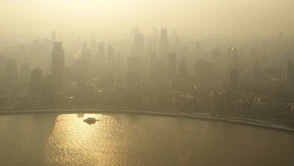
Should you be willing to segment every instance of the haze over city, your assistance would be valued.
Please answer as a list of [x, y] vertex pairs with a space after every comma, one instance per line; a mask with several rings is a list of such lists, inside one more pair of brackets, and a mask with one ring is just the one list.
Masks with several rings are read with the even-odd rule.
[[255, 166], [294, 166], [294, 160], [294, 16], [294, 1], [289, 0], [123, 0], [0, 0], [0, 166], [17, 166], [21, 165], [38, 166], [64, 165], [77, 166], [118, 166], [181, 166], [185, 165], [236, 166], [242, 165]]
[[23, 34], [29, 37], [48, 36], [48, 31], [54, 29], [64, 34], [73, 33], [90, 36], [94, 33], [101, 37], [109, 37], [120, 36], [129, 32], [131, 27], [136, 26], [140, 27], [144, 33], [151, 33], [151, 27], [160, 27], [165, 21], [168, 27], [178, 29], [181, 34], [198, 36], [213, 35], [235, 35], [245, 37], [246, 35], [253, 36], [259, 35], [269, 37], [276, 33], [281, 31], [293, 36], [294, 18], [290, 16], [294, 14], [293, 8], [294, 2], [290, 0], [263, 0], [259, 1], [253, 0], [226, 0], [222, 1], [216, 0], [157, 0], [153, 1], [147, 0], [55, 0], [48, 1], [44, 0], [28, 0], [24, 1], [12, 0], [1, 0], [0, 13], [1, 36], [9, 34]]

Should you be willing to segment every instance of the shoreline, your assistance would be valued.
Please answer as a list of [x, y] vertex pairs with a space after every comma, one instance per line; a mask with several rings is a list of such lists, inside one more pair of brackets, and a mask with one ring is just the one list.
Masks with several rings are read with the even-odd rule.
[[282, 131], [294, 134], [294, 129], [281, 125], [272, 123], [268, 121], [264, 121], [252, 119], [236, 117], [226, 117], [228, 118], [220, 117], [213, 117], [206, 113], [196, 113], [192, 114], [184, 113], [175, 113], [171, 112], [169, 113], [165, 112], [145, 111], [147, 110], [136, 111], [129, 109], [115, 109], [111, 108], [113, 109], [56, 109], [34, 110], [0, 110], [0, 116], [3, 115], [11, 115], [34, 114], [70, 114], [83, 113], [87, 114], [98, 113], [102, 113], [129, 114], [133, 114], [146, 115], [157, 116], [174, 117], [181, 118], [194, 119], [201, 120], [218, 121], [226, 123], [230, 123], [244, 125], [257, 127], [275, 130], [280, 131]]

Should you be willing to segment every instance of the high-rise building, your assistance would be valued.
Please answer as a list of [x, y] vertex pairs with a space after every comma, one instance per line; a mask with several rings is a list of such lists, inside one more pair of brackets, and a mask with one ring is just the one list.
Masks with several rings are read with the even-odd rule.
[[234, 62], [237, 62], [238, 60], [238, 52], [236, 48], [232, 48], [231, 56], [231, 60]]
[[125, 77], [125, 79], [127, 87], [132, 88], [130, 89], [135, 89], [139, 88], [141, 71], [141, 57], [139, 56], [132, 56], [127, 58], [127, 73]]
[[3, 76], [5, 72], [5, 67], [6, 67], [5, 63], [6, 63], [0, 51], [0, 75]]
[[168, 52], [169, 44], [167, 33], [167, 29], [166, 28], [162, 28], [161, 30], [161, 34], [159, 44], [159, 51], [163, 54]]
[[234, 69], [230, 71], [230, 87], [233, 89], [231, 90], [236, 90], [238, 87], [239, 75], [238, 70]]
[[121, 51], [118, 51], [116, 55], [115, 69], [114, 71], [115, 77], [119, 77], [120, 78], [124, 76], [126, 71], [125, 62], [123, 60]]
[[230, 61], [231, 60], [232, 48], [233, 47], [227, 46], [227, 60]]
[[219, 49], [215, 48], [214, 50], [213, 48], [211, 55], [213, 60], [214, 59], [215, 60], [220, 58], [220, 53]]
[[23, 82], [28, 83], [30, 80], [30, 73], [31, 75], [30, 71], [30, 67], [28, 63], [25, 63], [21, 65], [20, 74], [20, 80]]
[[144, 54], [144, 35], [141, 33], [140, 33], [138, 28], [136, 27], [134, 30], [134, 44], [132, 50], [132, 54], [135, 56], [139, 56], [143, 54]]
[[178, 37], [177, 30], [178, 29], [173, 29], [172, 31], [172, 35], [175, 39], [176, 38]]
[[16, 60], [14, 59], [9, 59], [8, 61], [7, 59], [6, 70], [6, 77], [8, 85], [12, 86], [13, 88], [16, 84], [17, 80], [18, 77], [17, 72], [17, 67]]
[[99, 42], [98, 45], [98, 59], [103, 60], [104, 60], [105, 56], [105, 46], [104, 42]]
[[69, 86], [71, 82], [72, 84], [73, 78], [73, 72], [72, 74], [73, 67], [69, 65], [70, 66], [66, 66], [64, 70], [64, 85], [68, 86], [68, 84]]
[[260, 63], [259, 62], [255, 62], [252, 64], [253, 70], [253, 80], [255, 80], [259, 79], [261, 75], [261, 71], [259, 70], [261, 70]]
[[93, 58], [97, 58], [98, 50], [98, 45], [97, 45], [95, 40], [93, 36], [91, 42], [90, 54], [90, 57]]
[[176, 54], [174, 53], [170, 53], [168, 56], [168, 78], [171, 80], [175, 79], [177, 72], [176, 56]]
[[215, 75], [215, 70], [214, 63], [211, 63], [205, 60], [198, 60], [195, 62], [194, 69], [194, 73], [193, 75], [195, 80], [200, 83], [204, 83], [206, 84], [211, 82], [214, 81]]
[[108, 63], [113, 63], [114, 61], [115, 52], [113, 47], [110, 45], [108, 46], [107, 55], [107, 59]]
[[88, 45], [86, 41], [84, 42], [83, 43], [83, 44], [81, 52], [81, 56], [82, 58], [87, 60], [90, 59], [91, 52], [89, 48], [88, 50]]
[[54, 46], [53, 50], [52, 51], [52, 75], [53, 89], [56, 91], [62, 91], [63, 89], [63, 78], [65, 63], [65, 58], [64, 51], [62, 47], [62, 42], [53, 42]]
[[140, 75], [141, 73], [141, 60], [140, 56], [131, 56], [127, 58], [127, 73], [130, 74], [136, 74]]
[[195, 55], [198, 56], [202, 56], [202, 50], [200, 42], [196, 42], [195, 45]]
[[286, 71], [285, 80], [286, 88], [289, 90], [294, 90], [294, 66], [292, 62], [292, 60], [288, 60], [287, 66], [286, 67]]
[[188, 75], [186, 62], [184, 58], [183, 57], [182, 62], [179, 67], [179, 74], [181, 79], [187, 79]]
[[250, 51], [251, 60], [254, 62], [258, 62], [259, 61], [258, 54], [258, 50], [255, 48], [251, 48]]
[[52, 32], [52, 42], [55, 42], [56, 40], [56, 33], [54, 29]]
[[29, 94], [32, 96], [38, 96], [42, 94], [43, 90], [43, 77], [42, 72], [40, 68], [36, 68], [31, 71], [31, 80], [29, 84]]
[[228, 60], [227, 64], [229, 69], [230, 70], [238, 69], [237, 70], [240, 68], [238, 58], [238, 52], [236, 48], [228, 47], [227, 48], [228, 56]]

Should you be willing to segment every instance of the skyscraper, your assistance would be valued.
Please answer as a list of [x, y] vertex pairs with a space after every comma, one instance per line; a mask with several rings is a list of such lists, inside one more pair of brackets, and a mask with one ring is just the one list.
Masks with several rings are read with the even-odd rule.
[[107, 60], [109, 64], [110, 62], [110, 64], [114, 62], [114, 55], [115, 57], [114, 53], [115, 55], [114, 48], [110, 45], [108, 46], [107, 55]]
[[260, 78], [261, 74], [261, 70], [260, 63], [258, 62], [254, 62], [252, 63], [253, 71], [253, 80], [256, 80]]
[[220, 52], [216, 47], [214, 50], [213, 48], [211, 55], [213, 56], [211, 58], [215, 60], [220, 58]]
[[103, 60], [104, 60], [105, 56], [104, 58], [105, 54], [105, 46], [104, 42], [99, 42], [98, 45], [98, 59]]
[[54, 46], [54, 47], [52, 51], [52, 75], [53, 89], [56, 91], [62, 91], [63, 89], [63, 78], [65, 63], [64, 51], [62, 47], [62, 42], [53, 42]]
[[127, 74], [133, 74], [140, 75], [141, 73], [141, 60], [140, 56], [130, 56], [132, 57], [128, 57], [127, 60]]
[[236, 48], [232, 48], [231, 57], [232, 62], [235, 63], [238, 61], [238, 52]]
[[177, 72], [176, 56], [176, 54], [174, 53], [169, 53], [168, 58], [168, 78], [171, 80], [175, 79]]
[[25, 63], [21, 65], [20, 76], [20, 80], [23, 82], [28, 83], [30, 80], [30, 67], [28, 63]]
[[40, 68], [36, 68], [31, 71], [31, 80], [29, 84], [29, 94], [32, 96], [36, 96], [41, 95], [43, 88], [43, 77], [42, 72]]
[[84, 43], [83, 41], [82, 51], [81, 52], [81, 56], [82, 58], [87, 60], [91, 58], [90, 57], [91, 53], [89, 52], [91, 52], [89, 48], [88, 50], [88, 45], [86, 41]]
[[227, 60], [230, 61], [231, 60], [232, 48], [233, 47], [227, 46]]
[[127, 73], [125, 77], [126, 84], [128, 88], [135, 89], [137, 89], [138, 90], [140, 82], [141, 68], [141, 57], [139, 56], [132, 56], [127, 58]]
[[238, 86], [239, 76], [238, 70], [234, 69], [230, 71], [230, 86], [232, 90], [236, 90]]
[[138, 28], [136, 27], [134, 30], [134, 44], [132, 50], [133, 55], [137, 56], [140, 55], [144, 54], [144, 35], [141, 33], [140, 33]]
[[294, 66], [292, 62], [292, 60], [288, 60], [287, 66], [286, 67], [286, 71], [285, 80], [286, 88], [289, 90], [293, 90], [294, 88]]
[[167, 33], [167, 29], [166, 28], [162, 28], [161, 30], [161, 34], [159, 44], [159, 51], [163, 54], [168, 52], [169, 44]]
[[200, 42], [196, 42], [195, 45], [195, 55], [198, 56], [202, 56], [202, 50]]
[[6, 70], [6, 77], [8, 85], [12, 86], [13, 87], [15, 86], [17, 79], [17, 67], [16, 60], [14, 59], [9, 59], [8, 61], [7, 59]]
[[185, 59], [183, 57], [182, 62], [179, 67], [179, 72], [181, 80], [182, 79], [187, 79], [188, 74], [187, 71], [187, 67]]

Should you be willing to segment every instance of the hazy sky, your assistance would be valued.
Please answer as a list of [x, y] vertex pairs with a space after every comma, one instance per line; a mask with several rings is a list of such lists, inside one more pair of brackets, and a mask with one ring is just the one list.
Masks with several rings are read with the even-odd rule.
[[252, 33], [277, 34], [280, 30], [288, 34], [293, 33], [294, 25], [294, 0], [47, 0], [0, 0], [0, 34], [15, 33], [19, 33], [43, 35], [49, 35], [52, 29], [63, 33], [72, 32], [87, 34], [95, 33], [99, 35], [121, 34], [128, 33], [131, 27], [136, 25], [145, 32], [150, 32], [152, 26], [161, 27], [161, 22], [166, 21], [169, 29], [177, 28], [180, 33], [185, 34], [194, 33], [217, 34], [230, 33], [243, 34]]

